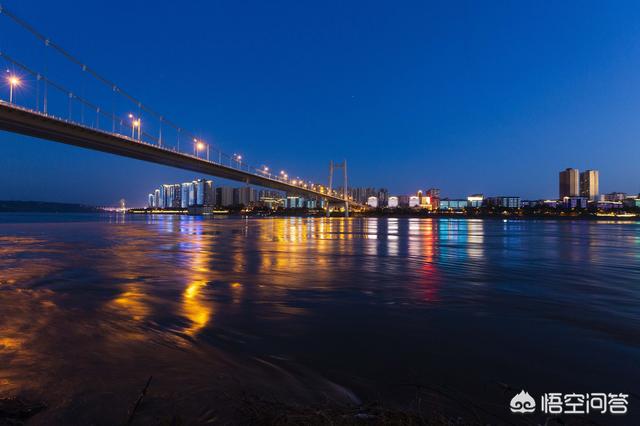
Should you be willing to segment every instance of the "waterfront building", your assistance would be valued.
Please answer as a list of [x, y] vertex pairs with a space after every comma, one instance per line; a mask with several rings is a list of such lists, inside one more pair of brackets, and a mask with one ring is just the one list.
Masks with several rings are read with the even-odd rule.
[[388, 205], [388, 200], [389, 196], [388, 191], [386, 188], [380, 188], [377, 192], [378, 203], [379, 207], [384, 207]]
[[438, 209], [439, 207], [440, 193], [440, 189], [436, 188], [430, 188], [426, 191], [426, 195], [430, 198], [431, 209]]
[[596, 170], [586, 170], [580, 174], [580, 196], [588, 198], [590, 200], [597, 200], [599, 192], [599, 172]]
[[151, 208], [155, 207], [155, 199], [154, 194], [150, 193], [149, 195], [148, 193], [148, 207]]
[[402, 195], [398, 196], [398, 206], [405, 207], [409, 206], [410, 202], [410, 196], [406, 195]]
[[429, 196], [423, 195], [422, 198], [420, 205], [420, 208], [427, 209], [429, 209], [429, 211], [432, 207], [431, 203], [431, 199]]
[[220, 187], [216, 188], [216, 201], [218, 206], [223, 207], [231, 207], [234, 203], [234, 192], [233, 188], [224, 186], [226, 187]]
[[203, 206], [204, 204], [204, 194], [205, 184], [204, 179], [198, 179], [194, 181], [193, 182], [193, 183], [196, 189], [195, 190], [195, 205], [198, 206]]
[[622, 192], [613, 192], [604, 195], [604, 200], [607, 201], [623, 201], [628, 198], [627, 194]]
[[297, 196], [287, 196], [286, 201], [286, 208], [301, 208], [305, 207], [305, 200], [303, 197]]
[[174, 184], [173, 187], [173, 201], [171, 207], [176, 209], [181, 207], [182, 201], [182, 188], [181, 184]]
[[154, 192], [154, 206], [152, 207], [159, 208], [160, 208], [160, 189], [156, 189]]
[[569, 209], [584, 209], [588, 208], [588, 201], [589, 201], [587, 197], [575, 196], [577, 197], [563, 197], [563, 204], [564, 208]]
[[487, 199], [487, 204], [493, 206], [505, 208], [516, 209], [521, 207], [520, 202], [520, 197], [514, 196], [498, 196], [496, 197], [491, 197]]
[[234, 190], [234, 204], [239, 205], [248, 206], [254, 204], [258, 201], [258, 196], [256, 190], [248, 186], [240, 187]]
[[190, 207], [198, 205], [197, 204], [197, 192], [198, 188], [196, 182], [194, 181], [189, 184], [188, 206]]
[[372, 208], [377, 208], [378, 206], [378, 198], [374, 196], [370, 196], [367, 200], [367, 205]]
[[394, 196], [390, 196], [388, 200], [388, 204], [387, 204], [389, 208], [397, 208], [399, 204], [398, 197]]
[[420, 204], [418, 196], [410, 196], [409, 198], [409, 202], [408, 204], [410, 208], [420, 207], [419, 206]]
[[467, 197], [468, 204], [468, 207], [477, 208], [482, 207], [484, 200], [484, 195], [482, 194], [473, 194]]
[[623, 202], [619, 201], [598, 201], [594, 203], [597, 210], [609, 211], [614, 210], [620, 210], [624, 208], [624, 206]]
[[189, 204], [189, 199], [190, 187], [191, 183], [184, 183], [182, 184], [181, 185], [181, 200], [180, 207], [184, 209], [184, 208], [188, 208]]
[[450, 199], [446, 198], [440, 200], [439, 210], [460, 211], [466, 209], [468, 206], [468, 201], [463, 199]]
[[579, 189], [579, 170], [572, 168], [567, 168], [567, 169], [559, 173], [559, 198], [563, 199], [566, 197], [575, 197], [580, 196]]
[[640, 208], [640, 197], [628, 197], [630, 198], [626, 198], [623, 202], [624, 206], [628, 208]]

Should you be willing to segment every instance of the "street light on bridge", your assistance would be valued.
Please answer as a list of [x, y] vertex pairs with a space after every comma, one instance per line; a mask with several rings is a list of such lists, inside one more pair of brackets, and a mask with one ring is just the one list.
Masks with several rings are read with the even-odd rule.
[[18, 87], [21, 85], [21, 81], [18, 77], [14, 75], [9, 75], [8, 80], [10, 88], [10, 93], [9, 102], [13, 104], [13, 95], [14, 87]]
[[242, 166], [241, 165], [242, 155], [234, 153], [233, 156], [233, 157], [236, 161], [238, 164], [238, 168], [240, 168], [241, 170]]
[[131, 138], [134, 139], [135, 137], [135, 131], [137, 127], [138, 133], [138, 141], [140, 141], [141, 137], [141, 119], [139, 118], [136, 119], [133, 114], [129, 114], [129, 118], [131, 119], [132, 131]]

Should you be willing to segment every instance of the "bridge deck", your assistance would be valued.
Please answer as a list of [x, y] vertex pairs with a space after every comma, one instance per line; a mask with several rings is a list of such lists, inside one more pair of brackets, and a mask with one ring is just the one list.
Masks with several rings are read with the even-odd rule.
[[[173, 149], [138, 141], [121, 135], [94, 129], [75, 123], [16, 106], [0, 101], [0, 129], [11, 132], [113, 154], [188, 170], [211, 176], [238, 181], [245, 183], [281, 191], [292, 194], [324, 199], [331, 202], [345, 202], [341, 198], [298, 186], [266, 176], [262, 176], [179, 152]], [[353, 206], [360, 206], [356, 203], [349, 202]]]

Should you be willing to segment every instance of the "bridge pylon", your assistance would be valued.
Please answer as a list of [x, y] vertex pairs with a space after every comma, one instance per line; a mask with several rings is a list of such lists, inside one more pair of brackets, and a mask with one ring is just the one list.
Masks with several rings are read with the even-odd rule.
[[[342, 163], [336, 163], [332, 160], [330, 161], [329, 168], [329, 194], [332, 194], [333, 188], [333, 177], [335, 169], [342, 169], [343, 173], [343, 192], [342, 197], [344, 200], [344, 207], [345, 217], [349, 217], [348, 190], [347, 162], [345, 158]], [[329, 203], [327, 200], [327, 204], [326, 208], [327, 212], [327, 217], [331, 216], [330, 215]]]

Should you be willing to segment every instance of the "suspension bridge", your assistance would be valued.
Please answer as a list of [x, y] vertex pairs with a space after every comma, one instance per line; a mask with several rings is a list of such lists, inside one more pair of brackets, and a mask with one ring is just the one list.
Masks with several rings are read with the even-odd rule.
[[[228, 154], [153, 109], [83, 62], [0, 4], [0, 19], [7, 19], [19, 30], [32, 37], [42, 51], [42, 70], [17, 58], [17, 53], [0, 50], [0, 56], [7, 64], [6, 82], [7, 94], [0, 94], [0, 130], [169, 166], [285, 192], [342, 206], [346, 216], [350, 208], [361, 206], [349, 198], [345, 180], [340, 192], [332, 187], [333, 162], [331, 163], [329, 185], [324, 185], [293, 176], [284, 170], [276, 173], [264, 165], [256, 167], [248, 162], [239, 154]], [[80, 90], [73, 90], [52, 77], [54, 59], [64, 62], [79, 74], [73, 82], [80, 82]], [[88, 82], [94, 84], [93, 90], [87, 87]], [[89, 96], [101, 92], [94, 100]], [[103, 103], [110, 103], [111, 107], [104, 107]]]

